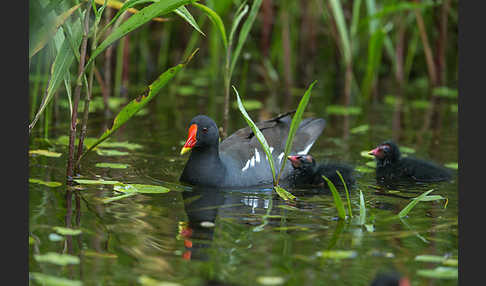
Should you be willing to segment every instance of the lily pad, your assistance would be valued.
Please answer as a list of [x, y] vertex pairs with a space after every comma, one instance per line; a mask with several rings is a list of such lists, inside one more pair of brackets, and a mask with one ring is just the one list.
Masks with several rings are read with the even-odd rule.
[[121, 192], [128, 193], [166, 193], [170, 191], [170, 189], [166, 188], [166, 187], [154, 185], [134, 184], [129, 184], [119, 183], [114, 185], [114, 190]]
[[129, 167], [129, 165], [128, 164], [116, 163], [106, 163], [102, 162], [104, 163], [98, 163], [95, 165], [96, 167], [105, 168], [121, 169], [125, 169]]
[[54, 252], [48, 252], [48, 253], [40, 255], [34, 255], [34, 259], [38, 262], [43, 263], [41, 262], [46, 262], [63, 266], [70, 264], [79, 264], [80, 260], [79, 257], [70, 255], [68, 254], [61, 254]]
[[44, 185], [48, 187], [58, 187], [62, 185], [62, 183], [54, 181], [50, 181], [48, 182], [33, 178], [29, 178], [29, 183], [34, 183]]
[[259, 276], [261, 277], [257, 277], [257, 281], [259, 284], [266, 285], [280, 285], [284, 283], [285, 281], [286, 280], [282, 277], [276, 276]]
[[356, 106], [346, 106], [348, 107], [341, 105], [328, 105], [326, 109], [326, 113], [336, 115], [359, 115], [361, 112], [361, 108]]
[[417, 271], [417, 275], [430, 278], [443, 279], [457, 279], [458, 277], [458, 268], [450, 267], [446, 267], [440, 266], [433, 269], [422, 269]]
[[369, 130], [369, 125], [367, 124], [363, 125], [362, 125], [352, 128], [350, 131], [352, 134], [363, 133]]
[[130, 154], [129, 152], [120, 151], [116, 150], [106, 149], [98, 149], [100, 148], [96, 149], [97, 154], [103, 156], [124, 156]]
[[81, 286], [82, 282], [78, 280], [72, 280], [65, 278], [54, 276], [48, 275], [41, 273], [36, 272], [32, 272], [31, 271], [30, 276], [41, 285], [64, 286]]
[[100, 180], [82, 179], [74, 179], [75, 182], [81, 184], [98, 184], [109, 185], [113, 185], [121, 182], [117, 181], [107, 180], [98, 179]]
[[56, 226], [52, 228], [55, 231], [59, 234], [64, 235], [68, 235], [73, 236], [81, 234], [83, 232], [79, 229], [73, 229], [64, 227]]
[[[133, 143], [126, 141], [119, 142], [106, 140], [98, 145], [99, 147], [110, 148], [124, 148], [130, 150], [134, 150], [143, 148], [143, 146], [139, 144]], [[62, 145], [68, 145], [69, 143], [69, 137], [64, 135], [59, 137], [55, 140], [56, 143]], [[95, 143], [96, 143], [97, 139], [98, 138], [87, 137], [84, 139], [84, 143], [87, 147], [88, 148]]]
[[352, 250], [330, 250], [328, 251], [323, 251], [318, 253], [318, 256], [325, 258], [337, 259], [341, 259], [354, 258], [357, 256], [357, 252]]
[[445, 167], [457, 170], [458, 168], [458, 163], [456, 162], [450, 162], [452, 163], [448, 163], [444, 165]]
[[62, 154], [62, 153], [53, 152], [48, 150], [40, 149], [36, 149], [38, 150], [29, 150], [29, 155], [35, 154], [36, 155], [40, 155], [44, 156], [57, 158], [63, 155]]

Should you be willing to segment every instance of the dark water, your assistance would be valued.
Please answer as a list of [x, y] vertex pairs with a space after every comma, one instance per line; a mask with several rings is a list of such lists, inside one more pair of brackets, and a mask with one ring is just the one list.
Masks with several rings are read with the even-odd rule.
[[[195, 114], [208, 112], [207, 100], [198, 96], [186, 96], [177, 98], [177, 112], [160, 98], [147, 113], [127, 123], [125, 127], [117, 132], [112, 141], [127, 141], [140, 144], [143, 148], [131, 151], [121, 148], [116, 149], [130, 153], [124, 156], [100, 156], [94, 152], [88, 155], [82, 165], [80, 173], [84, 178], [114, 180], [121, 182], [170, 186], [171, 191], [164, 194], [140, 194], [104, 204], [100, 199], [115, 196], [112, 185], [83, 185], [80, 190], [67, 191], [65, 185], [53, 188], [33, 183], [29, 185], [29, 232], [34, 241], [29, 248], [29, 273], [39, 273], [81, 281], [87, 285], [369, 285], [378, 272], [395, 270], [408, 277], [412, 285], [456, 285], [458, 280], [426, 278], [417, 274], [420, 269], [433, 269], [442, 264], [414, 261], [417, 255], [458, 256], [458, 188], [456, 170], [452, 182], [406, 186], [391, 188], [377, 186], [373, 172], [358, 172], [358, 184], [351, 191], [350, 196], [354, 218], [347, 222], [337, 220], [337, 212], [331, 195], [321, 190], [288, 190], [298, 197], [297, 202], [285, 202], [269, 190], [217, 190], [175, 186], [188, 156], [178, 156], [187, 134], [186, 125]], [[414, 156], [432, 160], [442, 165], [457, 161], [457, 121], [456, 102], [445, 100], [426, 109], [418, 108], [411, 102], [405, 102], [399, 114], [395, 105], [376, 103], [363, 108], [361, 114], [347, 117], [328, 114], [322, 97], [316, 92], [304, 116], [320, 116], [327, 120], [326, 128], [310, 152], [319, 161], [330, 160], [346, 162], [363, 169], [372, 160], [359, 155], [362, 151], [371, 149], [384, 139], [395, 138], [401, 145], [415, 149]], [[67, 149], [64, 145], [53, 145], [50, 150], [62, 153], [61, 157], [30, 156], [30, 178], [64, 183]], [[405, 219], [389, 219], [409, 203], [409, 199], [430, 189], [436, 190], [430, 195], [442, 195], [446, 200], [419, 202]], [[80, 258], [79, 264], [63, 266], [36, 260], [34, 256], [48, 252], [69, 253]], [[355, 224], [359, 212], [359, 189], [363, 192], [366, 203], [368, 228]], [[64, 226], [82, 230], [81, 235], [67, 236], [57, 242], [53, 226]], [[102, 116], [92, 115], [89, 137], [99, 137], [105, 123]], [[98, 162], [117, 162], [129, 164], [128, 169], [111, 169], [95, 167]], [[67, 134], [68, 126], [59, 123], [51, 131], [53, 139]], [[39, 132], [31, 135], [31, 149], [46, 149], [45, 144], [35, 138], [43, 137]], [[232, 130], [246, 126], [240, 114], [233, 109]], [[349, 131], [360, 125], [370, 125], [367, 131], [354, 133]], [[325, 257], [333, 251], [343, 251], [345, 258]], [[253, 110], [250, 114], [255, 120], [263, 113]], [[437, 114], [429, 117], [430, 110], [436, 110]], [[394, 121], [398, 113], [401, 122]], [[32, 279], [32, 285], [42, 285]]]

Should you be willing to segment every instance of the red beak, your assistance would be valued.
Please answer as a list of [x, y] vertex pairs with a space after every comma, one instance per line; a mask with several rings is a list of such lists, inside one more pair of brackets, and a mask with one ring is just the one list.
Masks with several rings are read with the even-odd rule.
[[192, 124], [189, 129], [188, 136], [188, 137], [180, 153], [182, 155], [186, 153], [193, 148], [197, 141], [196, 138], [197, 130], [197, 126], [196, 124]]
[[380, 149], [378, 148], [380, 147], [376, 147], [376, 148], [368, 152], [369, 155], [377, 156], [377, 153], [378, 155]]
[[287, 159], [290, 160], [294, 168], [298, 168], [300, 165], [300, 163], [299, 156], [287, 156]]

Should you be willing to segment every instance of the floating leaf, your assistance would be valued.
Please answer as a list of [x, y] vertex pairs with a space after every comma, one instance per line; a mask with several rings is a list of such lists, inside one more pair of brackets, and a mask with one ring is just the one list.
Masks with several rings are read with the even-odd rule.
[[62, 183], [54, 181], [50, 181], [48, 182], [33, 178], [29, 178], [29, 183], [34, 183], [44, 185], [48, 187], [55, 187], [62, 186]]
[[82, 253], [82, 255], [88, 257], [105, 258], [113, 259], [119, 257], [115, 254], [109, 253], [102, 253], [90, 250], [83, 250]]
[[458, 264], [458, 260], [445, 257], [446, 256], [428, 255], [419, 255], [415, 257], [415, 261], [425, 262], [438, 263], [442, 263], [446, 265], [453, 266], [457, 266]]
[[458, 163], [456, 162], [450, 162], [452, 163], [448, 163], [444, 165], [445, 167], [457, 170], [458, 168]]
[[56, 158], [61, 156], [62, 154], [63, 153], [59, 153], [46, 150], [40, 149], [36, 150], [29, 150], [29, 155], [33, 154], [45, 156], [50, 157], [54, 157]]
[[361, 108], [356, 106], [348, 106], [348, 107], [341, 105], [330, 105], [326, 107], [326, 113], [330, 114], [339, 115], [359, 115], [361, 112]]
[[143, 275], [138, 278], [138, 281], [141, 285], [146, 286], [182, 286], [182, 284], [177, 283], [173, 282], [161, 281], [151, 278], [145, 275]]
[[318, 253], [318, 256], [325, 258], [338, 259], [342, 259], [353, 258], [357, 257], [357, 252], [352, 250], [330, 250], [328, 251], [323, 251]]
[[115, 185], [114, 186], [114, 190], [121, 192], [128, 193], [134, 193], [132, 192], [139, 193], [166, 193], [170, 191], [170, 189], [166, 188], [166, 187], [154, 185], [134, 184], [129, 184], [119, 183]]
[[96, 149], [96, 153], [99, 155], [104, 156], [123, 156], [128, 155], [131, 153], [127, 152], [115, 150], [105, 149], [98, 149], [100, 148]]
[[49, 240], [52, 241], [61, 241], [65, 239], [66, 238], [55, 233], [50, 233], [49, 236]]
[[356, 169], [355, 170], [359, 172], [366, 173], [370, 173], [375, 171], [376, 170], [363, 166], [358, 166], [354, 168]]
[[279, 285], [284, 283], [285, 281], [286, 280], [282, 277], [276, 276], [260, 276], [256, 279], [259, 284], [266, 285]]
[[129, 167], [129, 165], [128, 164], [116, 163], [98, 163], [94, 166], [102, 168], [124, 169], [125, 169]]
[[443, 200], [447, 199], [439, 195], [432, 195], [430, 196], [426, 196], [420, 199], [420, 201], [433, 201], [439, 200]]
[[360, 154], [362, 157], [374, 159], [374, 156], [368, 153], [369, 151], [364, 150], [366, 151], [361, 151]]
[[107, 198], [103, 199], [102, 200], [103, 203], [108, 203], [122, 199], [128, 197], [136, 195], [138, 193], [132, 192], [134, 193], [129, 193], [117, 196]]
[[370, 161], [366, 163], [365, 164], [365, 165], [373, 168], [376, 168], [376, 161]]
[[278, 205], [278, 207], [284, 209], [294, 211], [298, 211], [301, 209], [292, 206], [286, 205]]
[[87, 185], [94, 184], [111, 185], [113, 185], [121, 182], [117, 181], [105, 180], [100, 179], [96, 180], [86, 179], [74, 179], [75, 182], [81, 184], [89, 184]]
[[458, 96], [458, 90], [456, 89], [452, 89], [445, 86], [441, 86], [441, 87], [434, 88], [432, 92], [434, 94], [432, 95], [439, 96], [449, 98], [457, 98]]
[[367, 124], [363, 125], [361, 125], [351, 129], [350, 132], [353, 134], [361, 133], [365, 132], [369, 130], [369, 125]]
[[412, 154], [410, 153], [415, 153], [415, 149], [408, 147], [404, 146], [400, 146], [400, 151], [403, 153], [407, 153]]
[[62, 235], [68, 235], [73, 236], [81, 234], [83, 232], [79, 229], [73, 229], [64, 227], [56, 226], [52, 228], [54, 229], [53, 230]]
[[426, 196], [433, 191], [435, 191], [432, 189], [430, 190], [425, 192], [419, 196], [413, 199], [412, 200], [404, 209], [402, 209], [398, 215], [398, 217], [402, 218], [406, 216], [420, 200]]
[[281, 187], [279, 186], [275, 186], [274, 188], [277, 193], [282, 199], [287, 200], [294, 200], [296, 197], [292, 194]]
[[53, 286], [81, 286], [82, 282], [78, 280], [72, 280], [65, 278], [58, 277], [36, 272], [32, 272], [30, 273], [29, 273], [32, 278], [37, 281], [40, 285]]
[[63, 266], [70, 264], [79, 264], [80, 260], [79, 257], [70, 255], [68, 254], [61, 254], [54, 252], [48, 252], [48, 253], [40, 255], [34, 255], [34, 259], [38, 262], [43, 263], [41, 262], [46, 262]]
[[443, 279], [457, 279], [458, 277], [458, 268], [448, 267], [437, 267], [433, 269], [422, 269], [417, 271], [417, 275], [430, 278]]

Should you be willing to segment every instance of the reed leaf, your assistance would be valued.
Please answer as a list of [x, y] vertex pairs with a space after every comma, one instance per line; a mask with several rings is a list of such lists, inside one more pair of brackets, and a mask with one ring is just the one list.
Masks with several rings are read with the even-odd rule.
[[360, 189], [360, 212], [359, 221], [359, 225], [364, 225], [366, 220], [366, 210], [364, 198], [362, 191]]
[[345, 218], [346, 220], [346, 212], [344, 206], [344, 205], [335, 186], [326, 176], [322, 175], [322, 176], [326, 181], [332, 193], [335, 205], [338, 212], [338, 217], [344, 220]]
[[399, 212], [398, 217], [401, 218], [405, 217], [414, 207], [415, 205], [430, 193], [435, 190], [433, 189], [430, 190], [425, 192], [419, 196], [413, 199], [412, 200], [412, 201]]
[[202, 4], [196, 2], [191, 4], [195, 6], [204, 12], [209, 18], [217, 28], [219, 32], [225, 48], [226, 50], [228, 47], [228, 42], [224, 25], [222, 21], [222, 20], [218, 14], [208, 7]]
[[204, 36], [206, 36], [204, 32], [201, 30], [193, 16], [190, 13], [184, 6], [180, 6], [182, 7], [177, 8], [174, 12], [182, 18], [188, 23], [197, 31]]
[[362, 87], [362, 94], [364, 98], [369, 98], [374, 81], [377, 73], [380, 66], [382, 51], [384, 40], [385, 34], [382, 29], [377, 29], [372, 35], [368, 47], [368, 59], [366, 69], [366, 74], [363, 80]]
[[238, 92], [234, 86], [232, 86], [234, 91], [235, 91], [237, 99], [238, 107], [244, 118], [247, 123], [252, 130], [254, 132], [255, 136], [262, 146], [263, 149], [267, 156], [270, 166], [272, 173], [273, 178], [274, 186], [276, 186], [276, 176], [274, 162], [272, 155], [270, 151], [270, 148], [265, 138], [262, 133], [253, 121], [246, 111], [240, 98]]
[[39, 36], [34, 38], [30, 43], [29, 48], [29, 59], [44, 47], [51, 38], [55, 35], [59, 28], [82, 4], [78, 4], [56, 17], [53, 23], [49, 23], [48, 26], [42, 27], [38, 34]]
[[336, 171], [336, 172], [340, 178], [340, 179], [342, 182], [345, 189], [346, 196], [347, 200], [348, 209], [349, 213], [349, 215], [351, 218], [353, 217], [352, 212], [350, 200], [349, 193], [346, 182], [344, 180], [341, 173], [337, 170]]
[[237, 45], [235, 49], [232, 54], [231, 58], [230, 71], [230, 75], [231, 75], [233, 71], [240, 54], [242, 48], [247, 38], [256, 17], [260, 8], [262, 1], [263, 0], [254, 0], [249, 13], [248, 17], [244, 23], [241, 29], [239, 36]]
[[244, 1], [240, 6], [236, 12], [235, 15], [236, 15], [234, 20], [233, 21], [231, 29], [229, 36], [229, 45], [231, 46], [233, 42], [234, 33], [235, 33], [238, 26], [242, 19], [246, 14], [248, 11], [248, 5], [246, 5], [246, 1]]
[[[310, 84], [299, 103], [298, 107], [292, 119], [291, 125], [289, 129], [289, 134], [288, 134], [284, 151], [284, 158], [287, 158], [291, 150], [293, 144], [293, 140], [298, 129], [305, 109], [309, 101], [311, 93], [313, 87], [317, 82], [316, 80]], [[278, 176], [276, 183], [278, 184], [281, 175], [284, 169], [287, 160], [284, 159], [279, 171]]]
[[122, 126], [158, 94], [162, 87], [164, 87], [180, 70], [186, 66], [198, 50], [197, 48], [184, 62], [177, 65], [169, 69], [158, 77], [158, 79], [153, 82], [142, 95], [135, 99], [130, 102], [125, 106], [122, 109], [115, 118], [111, 129], [107, 129], [99, 138], [96, 142], [91, 145], [88, 149], [80, 158], [80, 159], [87, 153], [101, 143], [110, 137], [116, 130]]
[[163, 1], [156, 2], [140, 10], [140, 12], [135, 14], [130, 17], [124, 22], [119, 26], [113, 29], [113, 30], [99, 46], [93, 51], [89, 60], [86, 65], [87, 66], [91, 64], [95, 58], [109, 46], [130, 32], [136, 29], [149, 21], [154, 17], [172, 12], [176, 9], [183, 5], [188, 4], [192, 1], [190, 0], [167, 0]]
[[345, 63], [348, 64], [351, 62], [351, 46], [349, 38], [343, 10], [341, 4], [339, 0], [330, 0], [331, 9], [333, 13], [341, 40], [343, 51], [342, 51], [344, 58]]

